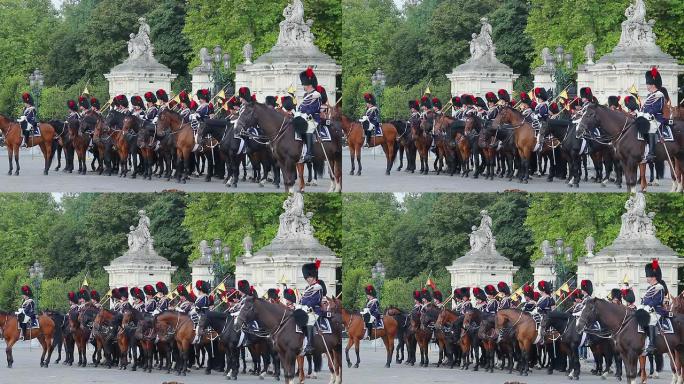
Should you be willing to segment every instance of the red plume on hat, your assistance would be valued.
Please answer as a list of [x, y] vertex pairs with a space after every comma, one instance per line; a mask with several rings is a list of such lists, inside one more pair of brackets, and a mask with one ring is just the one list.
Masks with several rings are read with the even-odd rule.
[[655, 271], [655, 269], [659, 268], [659, 263], [657, 259], [653, 259], [651, 265], [652, 263], [652, 267]]
[[306, 76], [310, 79], [314, 77], [313, 67], [308, 67], [305, 72]]
[[659, 73], [656, 67], [652, 67], [651, 71], [651, 75], [652, 75], [654, 79]]

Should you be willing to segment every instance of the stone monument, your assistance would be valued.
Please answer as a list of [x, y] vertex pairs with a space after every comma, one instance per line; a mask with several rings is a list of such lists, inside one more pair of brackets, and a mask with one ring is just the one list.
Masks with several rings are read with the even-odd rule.
[[125, 286], [130, 287], [142, 287], [147, 284], [155, 285], [159, 280], [170, 286], [171, 280], [171, 275], [177, 268], [163, 257], [158, 255], [154, 248], [154, 241], [149, 230], [150, 220], [144, 210], [139, 210], [139, 220], [137, 226], [131, 226], [128, 236], [128, 250], [121, 256], [111, 261], [110, 265], [103, 268], [109, 273], [109, 288]]
[[328, 296], [333, 296], [337, 294], [336, 289], [342, 262], [329, 248], [321, 244], [314, 236], [315, 231], [311, 223], [312, 213], [304, 211], [304, 201], [302, 193], [295, 193], [287, 198], [283, 204], [284, 211], [279, 218], [279, 227], [276, 235], [270, 244], [252, 254], [252, 240], [247, 236], [243, 242], [245, 254], [236, 260], [236, 281], [247, 278], [261, 296], [270, 288], [278, 288], [282, 291], [284, 287], [295, 288], [301, 291], [306, 285], [301, 269], [303, 264], [320, 260], [319, 278], [324, 281], [328, 291]]
[[541, 245], [542, 257], [534, 263], [534, 284], [542, 280], [551, 282], [555, 287], [556, 283], [556, 275], [554, 269], [556, 265], [555, 252], [549, 240], [544, 240]]
[[109, 73], [104, 75], [109, 82], [109, 90], [110, 98], [123, 93], [129, 98], [134, 95], [143, 95], [148, 91], [154, 92], [161, 88], [170, 93], [171, 83], [177, 75], [171, 73], [170, 69], [157, 61], [154, 57], [154, 48], [150, 40], [150, 28], [143, 16], [139, 20], [139, 29], [137, 34], [131, 33], [128, 48], [129, 57], [122, 63], [112, 68]]
[[191, 98], [194, 98], [199, 89], [208, 89], [213, 92], [214, 84], [212, 77], [212, 57], [207, 48], [203, 47], [199, 52], [200, 64], [191, 71], [192, 79], [191, 78], [192, 90]]
[[280, 31], [276, 45], [267, 53], [261, 56], [252, 62], [253, 48], [248, 44], [243, 49], [245, 62], [237, 66], [235, 83], [237, 89], [246, 85], [256, 95], [258, 101], [263, 102], [266, 96], [272, 96], [285, 95], [290, 87], [294, 86], [297, 90], [296, 98], [302, 98], [304, 91], [300, 84], [299, 74], [310, 66], [314, 69], [318, 82], [326, 89], [331, 106], [336, 103], [336, 76], [341, 74], [341, 67], [329, 56], [321, 52], [315, 44], [315, 38], [311, 31], [313, 21], [304, 19], [304, 7], [301, 0], [293, 0], [283, 11], [284, 20], [280, 22]]
[[471, 287], [478, 286], [482, 288], [487, 284], [491, 284], [495, 285], [500, 281], [506, 282], [509, 286], [512, 284], [513, 276], [517, 269], [510, 260], [500, 254], [496, 249], [496, 239], [491, 230], [492, 224], [492, 219], [484, 209], [481, 213], [481, 221], [479, 227], [473, 226], [470, 236], [470, 245], [471, 249], [463, 256], [453, 261], [452, 265], [445, 267], [451, 273], [451, 286], [452, 290], [458, 287], [466, 286]]
[[588, 62], [578, 68], [578, 88], [590, 86], [594, 94], [601, 103], [606, 103], [609, 95], [628, 95], [627, 91], [632, 85], [636, 85], [642, 98], [647, 94], [645, 79], [645, 73], [655, 65], [661, 74], [663, 81], [663, 86], [668, 89], [673, 105], [678, 104], [677, 79], [678, 74], [684, 73], [684, 67], [678, 64], [677, 59], [663, 52], [656, 43], [656, 38], [653, 28], [655, 21], [646, 19], [646, 8], [644, 0], [637, 0], [626, 9], [619, 42], [612, 52], [602, 57], [594, 64], [593, 59], [594, 51], [592, 46], [585, 49]]
[[472, 39], [470, 43], [470, 51], [471, 57], [464, 63], [455, 68], [452, 73], [446, 75], [451, 82], [451, 94], [455, 96], [465, 93], [483, 95], [487, 92], [491, 91], [495, 93], [500, 89], [504, 88], [510, 91], [513, 87], [513, 83], [519, 75], [513, 73], [512, 69], [502, 63], [496, 58], [495, 49], [496, 49], [491, 36], [492, 32], [492, 28], [487, 18], [482, 17], [481, 22], [482, 26], [479, 34], [472, 33]]
[[542, 62], [543, 64], [533, 70], [534, 80], [534, 86], [543, 88], [547, 90], [554, 89], [556, 85], [553, 79], [555, 71], [555, 64], [554, 57], [549, 48], [545, 46], [541, 53]]
[[624, 281], [629, 283], [634, 290], [636, 297], [641, 297], [647, 286], [645, 278], [644, 266], [653, 259], [658, 259], [662, 271], [663, 279], [667, 284], [672, 295], [676, 295], [678, 291], [678, 281], [677, 268], [684, 266], [684, 261], [669, 247], [661, 243], [656, 236], [656, 230], [653, 222], [654, 212], [647, 213], [645, 196], [642, 192], [630, 196], [625, 205], [626, 212], [622, 215], [622, 222], [619, 234], [612, 244], [604, 248], [594, 255], [594, 243], [593, 238], [589, 238], [584, 242], [587, 249], [587, 255], [578, 261], [578, 281], [585, 279], [591, 279], [593, 283], [596, 297], [606, 297], [612, 288], [621, 288]]
[[213, 267], [214, 263], [212, 259], [212, 250], [207, 241], [206, 240], [202, 240], [199, 245], [200, 257], [192, 262], [191, 265], [192, 287], [196, 287], [195, 283], [199, 280], [208, 281], [213, 287], [214, 275]]

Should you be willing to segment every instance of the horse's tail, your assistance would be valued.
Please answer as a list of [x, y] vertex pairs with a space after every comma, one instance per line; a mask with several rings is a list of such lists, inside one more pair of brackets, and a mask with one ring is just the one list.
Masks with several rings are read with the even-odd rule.
[[325, 173], [325, 161], [322, 159], [318, 159], [314, 156], [313, 164], [313, 168], [317, 175], [323, 176]]
[[642, 309], [638, 309], [635, 313], [635, 317], [638, 324], [644, 329], [648, 326], [650, 321], [650, 317], [649, 313]]

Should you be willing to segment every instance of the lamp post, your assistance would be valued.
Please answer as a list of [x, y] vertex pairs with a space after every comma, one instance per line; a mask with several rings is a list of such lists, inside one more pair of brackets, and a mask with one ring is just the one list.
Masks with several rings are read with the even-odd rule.
[[[44, 77], [42, 73], [39, 69], [35, 69], [34, 72], [29, 75], [29, 81], [32, 92], [35, 96], [36, 111], [40, 110], [39, 109], [40, 97], [41, 93], [44, 83]], [[38, 117], [36, 113], [36, 119]]]
[[34, 299], [36, 303], [36, 307], [38, 307], [38, 297], [40, 293], [40, 289], [42, 281], [44, 274], [44, 269], [40, 262], [36, 261], [29, 269], [29, 275], [33, 282], [33, 285], [35, 289], [37, 294], [36, 294]]
[[379, 67], [371, 77], [371, 81], [374, 88], [374, 93], [376, 94], [377, 100], [378, 105], [380, 105], [383, 92], [386, 85], [386, 77], [383, 71]]
[[554, 282], [556, 289], [568, 279], [569, 270], [569, 266], [573, 259], [573, 248], [569, 246], [565, 246], [564, 240], [561, 238], [557, 238], [556, 240], [554, 249], [555, 253], [555, 262], [553, 270], [554, 275], [556, 281]]
[[573, 57], [572, 53], [565, 51], [564, 47], [558, 46], [555, 51], [554, 60], [554, 69], [553, 80], [555, 84], [554, 96], [557, 96], [572, 80]]
[[231, 57], [229, 53], [223, 53], [223, 49], [218, 45], [216, 45], [213, 50], [213, 54], [210, 59], [208, 56], [203, 64], [207, 65], [211, 70], [211, 80], [214, 85], [213, 95], [216, 95], [226, 85], [228, 85], [226, 92], [227, 95], [233, 94], [232, 83], [230, 83], [230, 77]]
[[379, 260], [371, 269], [372, 277], [377, 288], [376, 290], [379, 301], [381, 293], [383, 287], [386, 273], [386, 270], [383, 264]]
[[206, 257], [212, 262], [211, 271], [214, 276], [213, 286], [215, 286], [223, 281], [225, 272], [226, 266], [230, 261], [231, 253], [231, 249], [227, 246], [223, 246], [223, 242], [219, 239], [214, 239], [212, 247], [206, 246]]

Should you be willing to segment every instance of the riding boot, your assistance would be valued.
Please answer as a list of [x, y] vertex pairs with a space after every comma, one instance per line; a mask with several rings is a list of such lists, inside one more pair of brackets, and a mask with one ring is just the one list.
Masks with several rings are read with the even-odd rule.
[[21, 333], [19, 341], [23, 341], [25, 340], [25, 336], [27, 332], [27, 324], [25, 323], [20, 323]]
[[656, 349], [655, 345], [656, 335], [656, 326], [654, 325], [649, 325], [649, 337], [648, 345], [646, 349], [646, 354], [650, 354], [654, 353]]
[[314, 343], [314, 326], [312, 325], [307, 325], [306, 329], [307, 333], [307, 344], [305, 349], [304, 351], [304, 355], [313, 354], [314, 350], [313, 341]]
[[655, 153], [657, 138], [657, 133], [649, 133], [648, 141], [649, 145], [648, 153], [646, 158], [646, 162], [650, 163], [654, 161], [655, 159]]
[[23, 147], [26, 147], [26, 149], [29, 145], [30, 129], [29, 131], [28, 129], [23, 131], [24, 137], [24, 143]]
[[312, 162], [313, 154], [312, 156], [313, 150], [313, 141], [314, 143], [313, 137], [313, 133], [306, 133], [305, 137], [306, 141], [306, 153], [304, 157], [304, 163], [308, 163]]
[[199, 330], [199, 326], [198, 324], [195, 328], [195, 336], [192, 342], [193, 345], [195, 345], [199, 344], [200, 340]]
[[366, 336], [365, 338], [369, 340], [371, 339], [373, 324], [371, 323], [367, 323], [366, 326]]
[[367, 130], [365, 131], [366, 135], [366, 147], [371, 147], [372, 130]]

